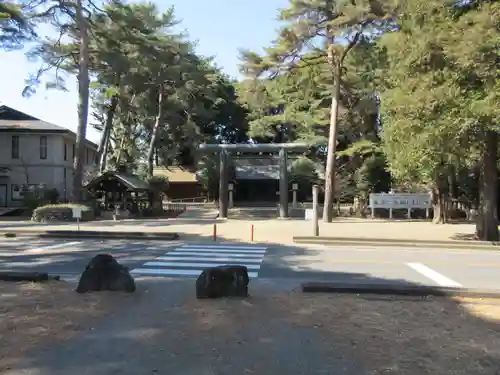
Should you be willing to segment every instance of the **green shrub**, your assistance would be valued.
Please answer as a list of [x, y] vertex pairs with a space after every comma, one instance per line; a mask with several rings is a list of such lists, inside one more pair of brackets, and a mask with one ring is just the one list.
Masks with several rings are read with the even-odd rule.
[[68, 203], [70, 204], [54, 204], [41, 206], [36, 208], [33, 212], [32, 217], [32, 221], [39, 222], [62, 221], [70, 222], [77, 220], [73, 218], [73, 208], [80, 208], [82, 211], [82, 216], [81, 221], [87, 221], [94, 220], [95, 216], [93, 208], [85, 205], [75, 204]]
[[43, 192], [43, 199], [49, 202], [51, 203], [49, 204], [55, 204], [58, 202], [60, 195], [59, 191], [55, 188], [48, 188], [50, 189], [45, 189]]
[[23, 206], [25, 209], [25, 213], [28, 214], [32, 214], [32, 213], [36, 208], [41, 206], [43, 204], [41, 200], [41, 199], [38, 198], [30, 194], [23, 197]]

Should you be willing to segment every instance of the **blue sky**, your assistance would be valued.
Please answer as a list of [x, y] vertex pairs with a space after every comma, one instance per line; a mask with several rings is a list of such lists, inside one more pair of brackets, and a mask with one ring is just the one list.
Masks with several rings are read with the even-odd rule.
[[[175, 6], [177, 17], [182, 20], [182, 28], [187, 29], [192, 40], [198, 40], [198, 52], [204, 55], [215, 55], [217, 64], [232, 76], [238, 77], [238, 49], [243, 47], [258, 50], [267, 45], [276, 37], [277, 21], [277, 9], [287, 6], [289, 0], [254, 0], [250, 1], [234, 0], [172, 0], [156, 2], [163, 11], [170, 6]], [[75, 130], [77, 123], [77, 104], [76, 79], [68, 80], [69, 92], [47, 91], [40, 89], [36, 95], [28, 99], [22, 98], [21, 94], [27, 74], [36, 70], [37, 66], [27, 62], [22, 51], [14, 52], [0, 52], [0, 103], [17, 109], [49, 122]], [[87, 136], [90, 140], [97, 142], [100, 134], [89, 126]]]

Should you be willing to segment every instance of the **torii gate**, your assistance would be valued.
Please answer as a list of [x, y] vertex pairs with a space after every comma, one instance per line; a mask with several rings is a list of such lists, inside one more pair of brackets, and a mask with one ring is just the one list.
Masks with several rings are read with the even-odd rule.
[[279, 200], [279, 208], [280, 218], [288, 218], [288, 174], [287, 169], [288, 151], [306, 152], [310, 146], [305, 143], [258, 144], [254, 144], [240, 143], [238, 144], [200, 144], [199, 149], [203, 151], [212, 151], [219, 152], [220, 158], [219, 206], [219, 218], [227, 218], [228, 214], [229, 197], [228, 186], [229, 183], [228, 178], [229, 152], [268, 152], [279, 151], [280, 165], [279, 190], [280, 199]]

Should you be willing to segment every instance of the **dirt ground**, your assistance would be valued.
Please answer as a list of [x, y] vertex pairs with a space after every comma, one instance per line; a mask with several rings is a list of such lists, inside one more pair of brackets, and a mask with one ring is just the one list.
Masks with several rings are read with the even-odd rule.
[[[450, 374], [459, 375], [500, 375], [500, 301], [476, 299], [449, 299], [433, 297], [423, 298], [342, 295], [328, 294], [302, 294], [297, 291], [268, 297], [254, 297], [242, 302], [228, 301], [193, 302], [192, 310], [193, 330], [222, 338], [234, 336], [243, 322], [261, 318], [285, 320], [298, 328], [314, 328], [323, 333], [325, 346], [332, 346], [332, 353], [342, 347], [364, 366], [365, 374], [432, 375]], [[272, 340], [273, 332], [262, 333], [261, 342]], [[246, 340], [240, 336], [238, 340]]]
[[0, 282], [0, 373], [6, 370], [29, 350], [34, 349], [38, 346], [46, 346], [55, 342], [68, 339], [80, 331], [91, 328], [92, 319], [104, 315], [110, 311], [109, 294], [101, 293], [80, 295], [74, 292], [74, 285], [59, 281], [41, 283], [19, 282]]
[[[181, 300], [171, 304], [165, 290], [173, 291], [176, 284], [169, 286], [162, 284], [139, 294], [125, 316], [105, 327], [101, 325], [99, 339], [90, 344], [98, 317], [115, 314], [126, 298], [117, 294], [100, 293], [78, 296], [67, 283], [59, 282], [44, 284], [16, 283], [0, 283], [0, 374], [4, 372], [19, 359], [26, 357], [28, 350], [49, 345], [54, 349], [52, 354], [41, 352], [37, 361], [32, 358], [21, 368], [38, 368], [37, 374], [87, 373], [81, 367], [92, 366], [91, 358], [101, 358], [96, 374], [123, 373], [129, 375], [153, 372], [170, 373], [193, 373], [193, 365], [202, 373], [207, 365], [213, 366], [212, 374], [244, 373], [249, 374], [271, 374], [288, 373], [306, 374], [340, 373], [338, 357], [346, 358], [346, 363], [359, 363], [360, 367], [346, 373], [373, 375], [391, 374], [406, 375], [500, 375], [500, 301], [489, 299], [408, 298], [365, 295], [308, 294], [256, 290], [254, 295], [245, 300], [198, 300], [183, 295], [192, 288], [178, 290]], [[84, 340], [68, 340], [63, 347], [50, 345], [77, 335], [88, 337]], [[83, 341], [89, 350], [80, 351]]]

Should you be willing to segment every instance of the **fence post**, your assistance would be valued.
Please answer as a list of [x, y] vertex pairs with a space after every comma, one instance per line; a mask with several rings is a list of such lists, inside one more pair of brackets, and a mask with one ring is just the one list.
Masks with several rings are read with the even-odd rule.
[[319, 232], [318, 213], [318, 201], [319, 189], [318, 185], [313, 185], [313, 209], [312, 207], [313, 215], [313, 236], [319, 236]]

